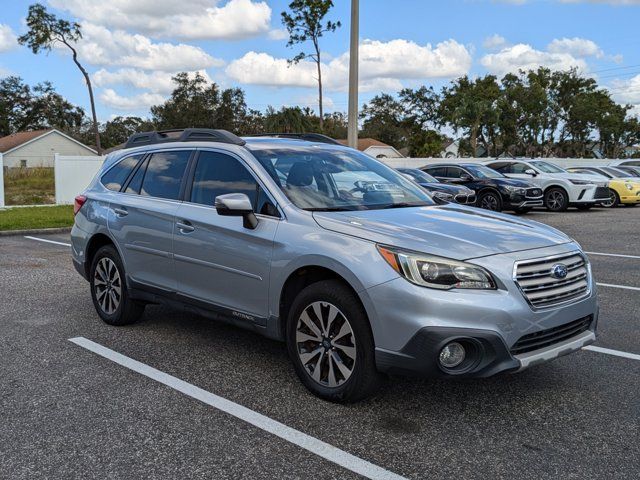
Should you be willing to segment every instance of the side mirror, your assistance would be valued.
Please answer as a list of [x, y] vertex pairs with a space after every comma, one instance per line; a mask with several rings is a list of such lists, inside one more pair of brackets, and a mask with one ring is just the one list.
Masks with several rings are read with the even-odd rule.
[[243, 217], [243, 227], [249, 229], [255, 229], [258, 224], [258, 220], [254, 213], [252, 205], [247, 195], [240, 193], [234, 193], [217, 196], [215, 199], [215, 207], [218, 214], [222, 216], [239, 216]]
[[526, 169], [524, 173], [526, 174], [534, 177], [537, 176], [537, 172], [535, 170], [531, 169]]

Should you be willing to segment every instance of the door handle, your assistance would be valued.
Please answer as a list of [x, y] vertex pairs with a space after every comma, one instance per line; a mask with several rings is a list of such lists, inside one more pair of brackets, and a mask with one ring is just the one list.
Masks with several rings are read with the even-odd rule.
[[123, 217], [128, 215], [128, 211], [126, 209], [122, 208], [114, 208], [113, 210], [118, 217]]
[[176, 225], [181, 232], [182, 233], [188, 233], [192, 232], [196, 229], [195, 228], [190, 222], [186, 221], [182, 222], [177, 222]]

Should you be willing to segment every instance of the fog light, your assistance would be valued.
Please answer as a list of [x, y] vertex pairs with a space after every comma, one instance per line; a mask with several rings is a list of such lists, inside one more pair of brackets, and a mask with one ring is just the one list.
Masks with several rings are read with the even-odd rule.
[[456, 342], [451, 342], [446, 345], [442, 349], [439, 356], [439, 360], [442, 366], [446, 368], [453, 368], [461, 364], [464, 360], [466, 355], [464, 347], [460, 343]]

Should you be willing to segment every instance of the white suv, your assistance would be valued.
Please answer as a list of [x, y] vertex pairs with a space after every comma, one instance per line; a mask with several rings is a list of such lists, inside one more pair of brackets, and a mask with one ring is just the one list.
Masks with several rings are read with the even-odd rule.
[[485, 164], [510, 178], [524, 179], [541, 188], [544, 193], [544, 206], [551, 211], [564, 211], [570, 206], [574, 206], [579, 209], [586, 210], [599, 203], [608, 201], [609, 197], [608, 182], [604, 177], [600, 180], [588, 175], [571, 173], [554, 164], [544, 160], [506, 160], [502, 159], [485, 162]]

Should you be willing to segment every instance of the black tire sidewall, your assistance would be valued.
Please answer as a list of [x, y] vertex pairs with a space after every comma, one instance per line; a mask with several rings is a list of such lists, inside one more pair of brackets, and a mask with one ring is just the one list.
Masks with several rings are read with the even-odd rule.
[[[563, 189], [559, 188], [550, 188], [545, 194], [544, 200], [545, 206], [547, 210], [555, 212], [559, 212], [567, 210], [569, 201], [568, 195]], [[554, 209], [550, 208], [549, 203], [549, 197], [552, 192], [557, 192], [561, 193], [564, 199], [563, 205], [559, 209]]]
[[[129, 298], [126, 283], [125, 271], [119, 255], [113, 246], [109, 245], [100, 248], [94, 256], [91, 264], [89, 281], [92, 300], [97, 313], [104, 322], [110, 325], [124, 325], [132, 322], [126, 318], [127, 303], [132, 301]], [[98, 262], [103, 258], [108, 258], [114, 262], [120, 276], [121, 282], [121, 299], [117, 309], [114, 313], [110, 315], [103, 311], [98, 302], [94, 282], [95, 272]]]
[[486, 209], [484, 210], [490, 211], [501, 212], [502, 210], [502, 200], [500, 195], [492, 191], [490, 191], [481, 194], [478, 200], [478, 206], [483, 209], [482, 204], [483, 199], [489, 196], [496, 198], [497, 206], [496, 210], [492, 210]]
[[[287, 348], [297, 375], [306, 388], [318, 396], [329, 401], [347, 403], [359, 400], [369, 395], [372, 391], [377, 379], [371, 378], [379, 375], [375, 368], [375, 351], [373, 338], [367, 316], [362, 306], [351, 290], [338, 281], [321, 281], [308, 286], [300, 292], [294, 301], [289, 311], [286, 329]], [[348, 380], [338, 387], [332, 388], [323, 386], [312, 379], [300, 361], [297, 350], [297, 345], [295, 336], [298, 319], [304, 309], [315, 301], [327, 302], [336, 306], [348, 320], [354, 333], [356, 345], [356, 362], [353, 371]]]

